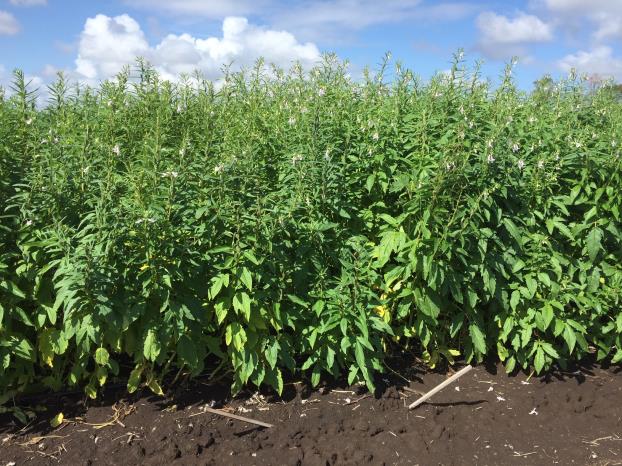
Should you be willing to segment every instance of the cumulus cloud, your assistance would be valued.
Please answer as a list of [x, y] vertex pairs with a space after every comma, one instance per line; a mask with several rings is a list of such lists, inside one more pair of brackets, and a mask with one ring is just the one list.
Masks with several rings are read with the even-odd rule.
[[45, 5], [47, 4], [47, 0], [10, 0], [10, 4], [17, 6], [34, 6]]
[[143, 57], [150, 61], [165, 78], [174, 79], [181, 73], [189, 73], [195, 70], [200, 70], [209, 78], [219, 77], [221, 66], [232, 63], [235, 68], [252, 64], [259, 57], [265, 58], [267, 62], [286, 67], [291, 65], [294, 61], [299, 61], [306, 67], [310, 67], [320, 59], [320, 52], [314, 43], [301, 43], [289, 32], [269, 29], [250, 24], [245, 17], [228, 17], [224, 19], [222, 27], [222, 37], [196, 38], [188, 34], [175, 35], [170, 34], [153, 47], [149, 44], [140, 26], [134, 19], [127, 15], [111, 17], [101, 14], [87, 20], [80, 37], [75, 71], [81, 79], [92, 82], [110, 77], [119, 72], [125, 65], [134, 63], [136, 57]]
[[19, 32], [20, 28], [19, 24], [13, 15], [8, 12], [0, 10], [0, 35], [13, 35]]
[[615, 56], [612, 48], [607, 46], [598, 46], [589, 51], [579, 51], [573, 54], [567, 55], [558, 62], [558, 66], [563, 70], [568, 72], [573, 69], [582, 74], [584, 73], [622, 80], [622, 58]]
[[476, 24], [480, 34], [479, 47], [484, 53], [492, 58], [507, 58], [513, 55], [525, 56], [527, 44], [546, 42], [553, 39], [553, 27], [536, 16], [520, 13], [516, 17], [511, 18], [488, 11], [480, 14], [477, 18]]

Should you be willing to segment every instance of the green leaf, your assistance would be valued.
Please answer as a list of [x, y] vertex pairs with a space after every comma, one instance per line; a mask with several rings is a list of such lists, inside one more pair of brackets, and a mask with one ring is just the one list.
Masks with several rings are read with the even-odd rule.
[[521, 248], [523, 244], [523, 240], [519, 230], [515, 223], [510, 219], [506, 217], [506, 218], [503, 219], [503, 223], [506, 229], [514, 239]]
[[541, 347], [537, 347], [536, 354], [534, 360], [534, 366], [537, 374], [538, 373], [539, 374], [543, 368], [545, 363], [544, 352]]
[[181, 358], [191, 369], [195, 369], [198, 365], [198, 356], [196, 347], [194, 341], [186, 335], [181, 335], [178, 341], [177, 346], [177, 352]]
[[540, 342], [540, 347], [549, 355], [553, 358], [555, 359], [559, 359], [560, 357], [558, 353], [550, 343], [546, 342]]
[[225, 306], [225, 302], [223, 301], [218, 301], [214, 306], [214, 310], [216, 315], [217, 321], [219, 325], [223, 322], [227, 315], [228, 311], [226, 307]]
[[250, 321], [251, 309], [251, 301], [249, 295], [245, 292], [239, 292], [234, 295], [233, 302], [233, 306], [236, 311], [241, 312], [244, 316], [247, 322]]
[[326, 363], [328, 368], [331, 369], [333, 368], [335, 360], [335, 351], [330, 347], [328, 347], [327, 350]]
[[550, 325], [554, 317], [554, 312], [552, 307], [550, 303], [548, 303], [548, 302], [544, 304], [542, 311], [542, 315], [544, 323], [544, 330], [546, 330]]
[[569, 349], [569, 353], [572, 353], [576, 343], [576, 336], [574, 331], [571, 327], [570, 325], [566, 324], [564, 328], [563, 335], [563, 337], [567, 344]]
[[243, 267], [241, 271], [240, 278], [240, 279], [245, 286], [246, 286], [249, 291], [252, 291], [252, 277], [250, 271], [245, 267]]
[[104, 366], [108, 364], [109, 360], [109, 354], [108, 352], [105, 348], [101, 347], [96, 350], [95, 355], [95, 360], [99, 365]]
[[601, 247], [602, 235], [602, 230], [596, 227], [592, 229], [588, 235], [586, 242], [588, 254], [592, 263], [594, 263]]
[[511, 295], [510, 304], [511, 308], [515, 311], [518, 304], [519, 304], [520, 300], [520, 293], [518, 290], [514, 290]]
[[144, 343], [143, 348], [143, 353], [145, 358], [150, 361], [155, 361], [160, 353], [161, 349], [160, 344], [158, 340], [157, 335], [154, 329], [150, 328], [147, 333]]
[[313, 387], [315, 387], [319, 384], [321, 375], [321, 366], [318, 364], [316, 364], [313, 369], [311, 377], [311, 382]]
[[485, 336], [477, 324], [471, 323], [469, 326], [469, 333], [471, 337], [471, 340], [475, 348], [479, 353], [484, 354], [486, 353], [486, 345]]

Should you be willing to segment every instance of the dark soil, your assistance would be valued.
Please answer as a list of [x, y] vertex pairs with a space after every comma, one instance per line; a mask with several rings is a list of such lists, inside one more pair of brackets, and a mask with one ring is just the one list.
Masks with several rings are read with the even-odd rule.
[[[103, 401], [87, 402], [75, 395], [53, 396], [42, 402], [48, 407], [28, 428], [20, 430], [7, 416], [0, 418], [0, 466], [40, 464], [95, 465], [195, 465], [382, 465], [404, 464], [417, 465], [532, 465], [561, 464], [622, 465], [622, 373], [621, 369], [584, 365], [575, 371], [551, 373], [544, 377], [527, 379], [523, 374], [509, 377], [498, 367], [478, 367], [426, 403], [411, 411], [404, 407], [419, 396], [407, 388], [425, 392], [442, 381], [448, 374], [411, 369], [400, 372], [413, 383], [407, 384], [396, 376], [386, 377], [379, 397], [370, 396], [363, 387], [310, 390], [301, 383], [288, 383], [283, 398], [268, 394], [250, 394], [231, 400], [226, 386], [207, 385], [196, 381], [165, 398], [145, 394], [129, 397], [120, 389], [106, 393]], [[223, 408], [244, 416], [274, 424], [274, 428], [263, 428], [201, 411], [207, 405]], [[64, 412], [66, 421], [59, 427], [51, 430], [49, 419], [60, 411]]]

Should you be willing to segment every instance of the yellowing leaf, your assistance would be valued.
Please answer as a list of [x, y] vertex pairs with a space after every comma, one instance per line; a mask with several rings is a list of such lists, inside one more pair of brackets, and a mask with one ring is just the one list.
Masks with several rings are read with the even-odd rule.
[[149, 382], [148, 386], [151, 391], [155, 394], [161, 396], [164, 394], [162, 389], [157, 380], [153, 379]]
[[89, 398], [94, 399], [96, 399], [97, 395], [97, 390], [90, 384], [85, 387], [85, 392]]
[[64, 416], [62, 412], [60, 412], [50, 420], [50, 423], [51, 427], [55, 428], [62, 424], [64, 417]]

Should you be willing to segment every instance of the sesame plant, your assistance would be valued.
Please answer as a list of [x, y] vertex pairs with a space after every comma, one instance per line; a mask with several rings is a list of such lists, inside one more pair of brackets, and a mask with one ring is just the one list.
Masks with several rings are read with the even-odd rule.
[[45, 105], [37, 105], [38, 94], [17, 71], [10, 91], [0, 93], [0, 401], [8, 407], [20, 393], [78, 385], [93, 399], [109, 379], [124, 379], [130, 392], [144, 386], [161, 395], [163, 384], [192, 376], [230, 376], [234, 393], [247, 385], [269, 385], [281, 393], [284, 374], [304, 374], [315, 386], [322, 378], [346, 376], [349, 383], [364, 382], [371, 389], [387, 355], [407, 350], [419, 355], [431, 366], [460, 357], [477, 363], [487, 356], [502, 360], [508, 370], [542, 371], [594, 353], [615, 363], [622, 360], [622, 293], [621, 174], [622, 104], [610, 85], [594, 88], [575, 76], [557, 82], [544, 78], [528, 93], [515, 87], [509, 64], [496, 87], [481, 79], [478, 65], [469, 68], [457, 54], [450, 71], [425, 82], [397, 64], [391, 69], [387, 58], [378, 71], [352, 81], [345, 64], [330, 55], [309, 72], [296, 65], [288, 72], [258, 62], [254, 68], [235, 73], [225, 69], [221, 80], [212, 82], [197, 74], [166, 82], [145, 61], [94, 88], [69, 82], [61, 73], [49, 88]]

